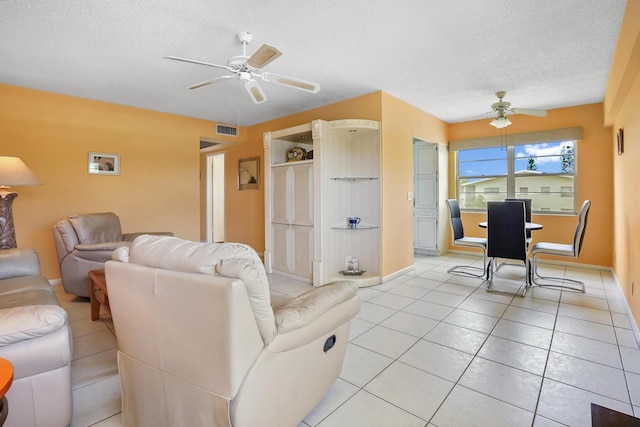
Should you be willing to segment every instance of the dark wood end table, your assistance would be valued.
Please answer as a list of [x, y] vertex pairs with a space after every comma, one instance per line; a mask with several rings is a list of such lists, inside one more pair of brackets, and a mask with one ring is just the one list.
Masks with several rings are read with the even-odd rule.
[[104, 269], [90, 270], [88, 274], [91, 281], [90, 299], [91, 303], [91, 320], [96, 321], [99, 317], [99, 313], [101, 304], [111, 315], [110, 308], [105, 273]]

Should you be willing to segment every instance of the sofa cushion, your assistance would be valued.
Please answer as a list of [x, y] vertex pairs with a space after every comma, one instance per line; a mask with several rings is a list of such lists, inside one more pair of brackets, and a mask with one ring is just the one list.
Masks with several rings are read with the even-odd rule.
[[69, 222], [71, 223], [78, 237], [79, 243], [84, 244], [89, 244], [107, 242], [113, 242], [122, 240], [122, 234], [120, 222], [118, 216], [111, 212], [104, 213], [96, 213], [77, 215], [72, 215], [68, 217]]
[[0, 346], [5, 346], [17, 342], [35, 338], [49, 334], [65, 325], [67, 317], [65, 310], [58, 306], [52, 305], [37, 305], [33, 306], [24, 306], [4, 309], [0, 309]]

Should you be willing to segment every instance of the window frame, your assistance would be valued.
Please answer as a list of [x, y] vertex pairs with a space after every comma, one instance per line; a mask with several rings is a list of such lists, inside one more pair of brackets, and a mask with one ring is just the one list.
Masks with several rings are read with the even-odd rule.
[[[544, 173], [544, 176], [571, 176], [573, 184], [573, 206], [565, 210], [556, 210], [544, 209], [534, 210], [534, 213], [546, 215], [577, 215], [578, 173], [578, 143], [580, 139], [569, 139], [562, 141], [535, 142], [531, 141], [527, 144], [516, 144], [503, 146], [507, 151], [507, 175], [502, 174], [475, 176], [465, 176], [461, 178], [459, 173], [460, 167], [459, 152], [475, 149], [490, 148], [496, 148], [496, 146], [489, 146], [459, 149], [454, 151], [455, 161], [456, 199], [460, 202], [461, 191], [461, 180], [494, 178], [506, 178], [506, 191], [505, 198], [513, 198], [522, 197], [517, 195], [516, 178], [523, 176], [515, 174], [515, 165], [516, 161], [515, 150], [515, 145], [534, 145], [543, 144], [551, 142], [573, 142], [573, 169], [572, 173]], [[460, 205], [462, 211], [471, 212], [484, 212], [487, 208], [474, 208], [464, 207], [461, 202]], [[557, 195], [563, 198], [567, 197], [565, 191], [562, 190], [568, 186], [563, 186]], [[550, 196], [554, 194], [548, 191], [543, 193], [542, 186], [539, 195], [542, 196]], [[476, 191], [475, 195], [483, 194]], [[528, 192], [528, 195], [537, 194]]]

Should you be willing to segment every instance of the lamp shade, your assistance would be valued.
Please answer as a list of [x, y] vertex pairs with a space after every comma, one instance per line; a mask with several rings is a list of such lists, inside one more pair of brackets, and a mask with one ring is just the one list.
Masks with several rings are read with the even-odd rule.
[[22, 160], [17, 157], [0, 156], [0, 187], [22, 186], [29, 185], [38, 185], [42, 184], [38, 179], [24, 163]]
[[498, 129], [504, 128], [512, 124], [512, 122], [505, 116], [500, 116], [490, 121], [490, 125], [495, 127]]

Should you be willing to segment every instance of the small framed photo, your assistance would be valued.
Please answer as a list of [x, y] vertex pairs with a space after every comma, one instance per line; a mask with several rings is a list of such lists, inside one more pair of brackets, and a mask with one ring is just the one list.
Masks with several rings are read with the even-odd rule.
[[238, 159], [238, 190], [259, 189], [260, 171], [260, 157], [254, 157], [250, 158]]
[[89, 152], [88, 163], [88, 174], [115, 175], [119, 175], [120, 169], [120, 156], [117, 154], [107, 153]]

